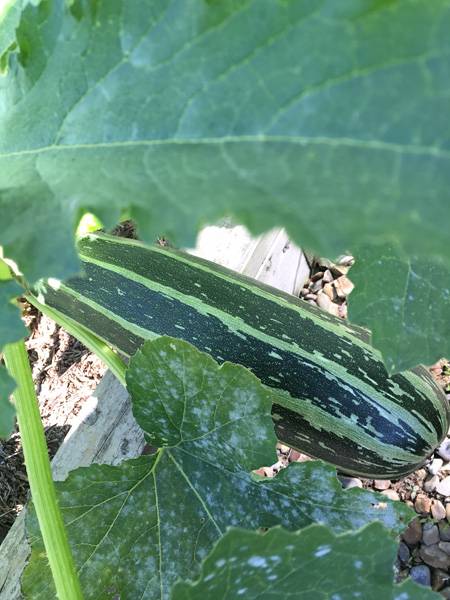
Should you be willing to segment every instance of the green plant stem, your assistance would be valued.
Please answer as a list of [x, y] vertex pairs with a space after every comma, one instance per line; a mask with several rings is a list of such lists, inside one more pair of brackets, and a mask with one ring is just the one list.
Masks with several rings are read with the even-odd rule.
[[24, 341], [24, 339], [4, 347], [4, 357], [9, 372], [17, 383], [14, 397], [26, 468], [33, 501], [43, 540], [56, 589], [59, 600], [82, 600], [83, 596], [70, 549], [62, 517], [58, 506], [55, 488], [53, 482], [45, 437], [30, 367]]
[[34, 306], [44, 314], [50, 318], [81, 342], [91, 351], [97, 355], [107, 366], [113, 373], [124, 387], [126, 386], [125, 375], [127, 366], [117, 353], [112, 350], [108, 345], [81, 325], [75, 321], [56, 310], [42, 303], [33, 294], [27, 294], [26, 299]]

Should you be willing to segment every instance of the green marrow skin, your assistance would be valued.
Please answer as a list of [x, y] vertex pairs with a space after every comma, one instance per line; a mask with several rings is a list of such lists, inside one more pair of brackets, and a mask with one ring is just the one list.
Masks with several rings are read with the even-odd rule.
[[101, 234], [90, 234], [78, 242], [85, 273], [59, 286], [48, 283], [40, 289], [40, 300], [80, 323], [124, 354], [131, 356], [146, 339], [167, 335], [184, 339], [220, 362], [228, 361], [244, 365], [274, 390], [273, 417], [278, 438], [286, 444], [310, 455], [331, 462], [344, 472], [374, 478], [398, 478], [420, 467], [446, 435], [449, 427], [449, 409], [445, 396], [424, 367], [389, 377], [378, 352], [372, 347], [366, 330], [353, 326], [318, 309], [301, 300], [212, 263], [180, 252]]

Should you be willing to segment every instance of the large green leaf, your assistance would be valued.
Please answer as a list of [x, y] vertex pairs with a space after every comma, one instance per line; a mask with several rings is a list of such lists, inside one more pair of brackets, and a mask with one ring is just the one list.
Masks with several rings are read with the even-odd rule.
[[18, 26], [23, 8], [28, 2], [28, 0], [0, 0], [0, 74], [7, 63], [7, 51], [13, 49], [16, 43], [16, 27]]
[[450, 355], [450, 270], [447, 264], [437, 260], [426, 259], [416, 254], [406, 255], [396, 243], [383, 246], [364, 246], [357, 253], [358, 259], [351, 272], [351, 278], [357, 284], [358, 293], [350, 297], [350, 318], [373, 329], [373, 342], [382, 352], [389, 371], [398, 371], [421, 362], [430, 364], [440, 357]]
[[[22, 294], [24, 290], [13, 280], [6, 280], [2, 278], [7, 275], [2, 268], [0, 275], [0, 349], [6, 344], [14, 342], [22, 337], [26, 336], [28, 332], [21, 319], [18, 308], [11, 303], [12, 299]], [[9, 396], [12, 392], [14, 387], [12, 379], [8, 376], [4, 367], [0, 365], [0, 438], [8, 436], [11, 433], [14, 422], [14, 410], [13, 406], [9, 400]], [[0, 268], [6, 265], [0, 259]]]
[[448, 201], [450, 185], [449, 134], [450, 0], [289, 0], [221, 0], [165, 0], [77, 1], [50, 0], [24, 10], [18, 33], [19, 52], [9, 54], [9, 71], [0, 81], [0, 241], [31, 281], [46, 274], [61, 278], [77, 267], [71, 233], [83, 207], [92, 209], [107, 226], [128, 206], [146, 240], [162, 232], [181, 244], [191, 240], [198, 225], [230, 213], [257, 232], [283, 222], [296, 240], [329, 256], [370, 239], [379, 242], [392, 235], [406, 252], [450, 258]]
[[202, 566], [201, 578], [195, 583], [177, 583], [173, 589], [172, 600], [236, 600], [240, 598], [247, 600], [277, 600], [283, 598], [297, 598], [303, 600], [348, 600], [358, 598], [369, 600], [438, 600], [441, 596], [414, 583], [410, 580], [400, 585], [393, 585], [393, 564], [396, 558], [397, 546], [383, 527], [375, 522], [360, 531], [347, 533], [336, 536], [324, 526], [312, 525], [297, 533], [291, 533], [277, 527], [264, 535], [238, 529], [228, 531], [209, 555]]
[[[336, 532], [357, 528], [377, 518], [398, 533], [413, 514], [407, 507], [365, 490], [342, 490], [332, 467], [316, 462], [294, 465], [272, 480], [262, 480], [251, 473], [254, 468], [273, 463], [276, 438], [272, 429], [270, 392], [245, 368], [227, 363], [219, 367], [212, 358], [182, 341], [160, 338], [146, 343], [131, 362], [127, 377], [136, 417], [151, 443], [161, 448], [157, 454], [127, 461], [119, 466], [94, 465], [74, 471], [65, 482], [58, 484], [60, 502], [86, 598], [96, 600], [118, 596], [123, 600], [138, 598], [168, 598], [171, 585], [180, 577], [187, 578], [197, 573], [201, 562], [229, 525], [254, 528], [281, 524], [294, 530], [316, 521], [325, 523]], [[46, 557], [36, 520], [33, 514], [29, 524], [32, 546], [32, 556], [23, 579], [23, 588], [28, 598], [51, 598], [52, 585]]]
[[5, 438], [11, 433], [14, 423], [14, 419], [15, 411], [13, 406], [9, 400], [9, 397], [14, 390], [15, 385], [13, 379], [8, 374], [4, 366], [0, 365], [0, 438]]
[[0, 303], [2, 314], [0, 321], [0, 349], [6, 344], [14, 342], [28, 334], [28, 330], [23, 323], [20, 317], [20, 310], [10, 301], [23, 294], [24, 289], [13, 280], [0, 280]]

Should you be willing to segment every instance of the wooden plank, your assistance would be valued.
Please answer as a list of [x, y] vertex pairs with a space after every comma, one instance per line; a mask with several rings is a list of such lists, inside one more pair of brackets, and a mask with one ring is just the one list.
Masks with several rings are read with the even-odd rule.
[[310, 272], [308, 263], [302, 250], [293, 244], [289, 239], [285, 230], [281, 228], [274, 229], [257, 238], [252, 238], [247, 229], [241, 226], [225, 227], [210, 226], [204, 228], [199, 235], [196, 248], [190, 251], [195, 255], [212, 260], [222, 265], [243, 273], [260, 281], [294, 295], [299, 295], [301, 289], [308, 278]]
[[[110, 372], [107, 372], [94, 393], [74, 420], [72, 427], [52, 462], [54, 480], [64, 480], [70, 471], [78, 467], [96, 463], [118, 464], [127, 458], [132, 458], [140, 455], [144, 446], [143, 434], [133, 417], [129, 398], [125, 389]], [[25, 510], [19, 516], [0, 547], [0, 600], [16, 600], [20, 598], [20, 578], [28, 557], [30, 549], [25, 534]]]
[[309, 267], [303, 252], [290, 241], [284, 229], [275, 229], [262, 236], [253, 250], [248, 257], [241, 271], [245, 274], [267, 284], [294, 295], [299, 295], [301, 289], [309, 276]]
[[[117, 464], [128, 458], [133, 458], [141, 454], [144, 446], [143, 435], [132, 414], [130, 401], [126, 391], [111, 373], [107, 372], [94, 393], [71, 424], [71, 429], [52, 462], [54, 480], [64, 480], [70, 471], [81, 466], [87, 466], [92, 463]], [[218, 227], [212, 226], [204, 229], [201, 233], [193, 253], [248, 275], [291, 293], [298, 292], [309, 275], [309, 268], [302, 251], [290, 243], [284, 230], [276, 229], [258, 238], [252, 238], [244, 227]], [[30, 549], [25, 534], [25, 509], [19, 516], [0, 547], [0, 600], [17, 600], [21, 599], [20, 578], [28, 558]]]

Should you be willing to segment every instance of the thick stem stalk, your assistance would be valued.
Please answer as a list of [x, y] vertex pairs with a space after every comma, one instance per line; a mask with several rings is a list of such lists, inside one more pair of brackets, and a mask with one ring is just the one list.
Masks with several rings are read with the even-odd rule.
[[122, 385], [126, 388], [125, 373], [127, 368], [125, 363], [116, 352], [115, 352], [104, 342], [81, 325], [65, 315], [47, 305], [42, 303], [32, 294], [26, 294], [27, 300], [45, 315], [53, 320], [82, 343], [102, 360], [117, 378]]
[[59, 600], [82, 600], [83, 596], [70, 549], [66, 532], [58, 505], [52, 477], [45, 437], [24, 340], [4, 346], [4, 357], [9, 372], [16, 381], [17, 387], [13, 395], [15, 402], [29, 484], [36, 513], [57, 593]]

